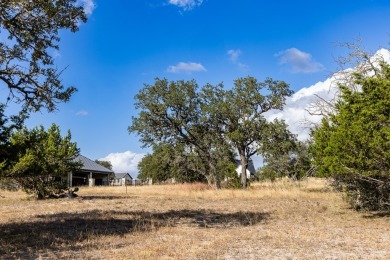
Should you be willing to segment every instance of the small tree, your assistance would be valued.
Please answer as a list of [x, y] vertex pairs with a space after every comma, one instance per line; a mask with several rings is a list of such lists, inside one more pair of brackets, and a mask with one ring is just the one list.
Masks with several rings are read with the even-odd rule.
[[[60, 1], [56, 0], [35, 1], [19, 0], [0, 0], [0, 87], [2, 95], [2, 103], [0, 103], [0, 175], [4, 175], [3, 172], [15, 158], [16, 153], [10, 146], [10, 137], [13, 131], [21, 128], [25, 119], [32, 112], [41, 111], [45, 109], [50, 112], [55, 111], [59, 102], [68, 102], [76, 88], [64, 86], [60, 78], [62, 71], [56, 67], [52, 53], [59, 49], [59, 32], [66, 29], [76, 33], [81, 22], [86, 22], [86, 16], [83, 7], [79, 4], [83, 1], [73, 0]], [[6, 108], [11, 101], [20, 105], [20, 111], [14, 115], [6, 114]]]
[[153, 154], [148, 154], [142, 158], [138, 165], [139, 173], [138, 178], [144, 181], [151, 179], [155, 182], [162, 182], [167, 180], [172, 177], [174, 171], [174, 167], [173, 163], [174, 159], [174, 152], [172, 147], [168, 144], [153, 145]]
[[[220, 162], [219, 160], [217, 167], [218, 167], [218, 171], [222, 173], [224, 177], [223, 187], [227, 188], [232, 189], [237, 189], [242, 188], [241, 179], [241, 177], [237, 174], [236, 169], [237, 168], [235, 164], [231, 161], [233, 160], [221, 160]], [[248, 184], [249, 186], [249, 181]]]
[[4, 164], [2, 173], [3, 177], [11, 178], [16, 181], [21, 188], [28, 193], [34, 194], [37, 199], [41, 199], [62, 194], [67, 187], [65, 176], [80, 165], [75, 160], [79, 153], [76, 143], [71, 142], [71, 136], [70, 132], [64, 137], [62, 137], [58, 126], [54, 124], [46, 132], [43, 126], [34, 128], [31, 130], [24, 128], [14, 133], [11, 138], [11, 148], [13, 151], [13, 158]]

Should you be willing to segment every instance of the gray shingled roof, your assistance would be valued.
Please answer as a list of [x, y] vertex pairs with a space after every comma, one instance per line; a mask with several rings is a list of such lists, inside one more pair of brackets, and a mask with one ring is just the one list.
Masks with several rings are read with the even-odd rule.
[[129, 173], [115, 173], [115, 179], [119, 179], [123, 178], [127, 175], [129, 175], [130, 178], [133, 179]]
[[[249, 170], [250, 173], [255, 174], [256, 172], [254, 165], [252, 160], [251, 159], [248, 161], [247, 170]], [[239, 159], [235, 159], [235, 163], [236, 167], [240, 166], [241, 165], [241, 161]]]
[[78, 155], [80, 156], [76, 157], [75, 161], [80, 162], [83, 164], [81, 168], [80, 169], [84, 171], [102, 172], [105, 173], [113, 173], [113, 171], [105, 167], [86, 157], [82, 155]]

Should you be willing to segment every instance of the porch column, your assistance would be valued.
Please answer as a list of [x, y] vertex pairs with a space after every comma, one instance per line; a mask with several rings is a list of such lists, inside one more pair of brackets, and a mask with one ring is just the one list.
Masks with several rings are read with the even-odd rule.
[[68, 187], [72, 187], [72, 180], [73, 176], [72, 172], [69, 172], [68, 174], [68, 178], [67, 183]]
[[93, 175], [91, 171], [89, 174], [89, 187], [91, 187], [95, 186], [95, 179], [93, 179]]

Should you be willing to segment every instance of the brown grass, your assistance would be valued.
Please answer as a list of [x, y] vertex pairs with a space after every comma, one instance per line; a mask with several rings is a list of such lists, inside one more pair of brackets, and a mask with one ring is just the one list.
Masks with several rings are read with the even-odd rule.
[[0, 191], [0, 259], [14, 258], [27, 259], [33, 258], [52, 259], [60, 258], [71, 259], [328, 259], [390, 259], [390, 217], [388, 213], [359, 213], [352, 210], [343, 202], [339, 194], [335, 193], [325, 185], [324, 180], [310, 179], [297, 183], [284, 180], [274, 183], [254, 183], [249, 190], [216, 190], [201, 184], [194, 184], [128, 187], [112, 187], [80, 188], [79, 198], [38, 201], [31, 200], [24, 193]]

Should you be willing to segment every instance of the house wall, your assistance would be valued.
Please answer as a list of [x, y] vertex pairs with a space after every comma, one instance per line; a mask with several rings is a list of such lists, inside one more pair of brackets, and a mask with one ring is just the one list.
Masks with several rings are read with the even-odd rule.
[[95, 185], [98, 186], [108, 186], [109, 184], [109, 174], [99, 173], [93, 173], [93, 177], [95, 180]]
[[127, 175], [123, 178], [115, 179], [111, 181], [111, 185], [116, 186], [132, 185], [132, 179]]
[[69, 173], [68, 176], [68, 185], [69, 187], [82, 186], [104, 186], [109, 185], [109, 174], [102, 173], [84, 172], [75, 172], [73, 173]]
[[118, 179], [114, 179], [111, 181], [111, 185], [116, 186], [120, 186], [124, 185], [125, 181], [124, 183], [124, 178], [116, 178]]
[[[241, 176], [242, 168], [241, 164], [240, 166], [237, 167], [236, 170], [238, 176]], [[247, 179], [250, 179], [251, 178], [251, 174], [249, 170], [247, 169], [246, 168], [246, 173]]]

